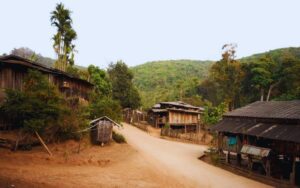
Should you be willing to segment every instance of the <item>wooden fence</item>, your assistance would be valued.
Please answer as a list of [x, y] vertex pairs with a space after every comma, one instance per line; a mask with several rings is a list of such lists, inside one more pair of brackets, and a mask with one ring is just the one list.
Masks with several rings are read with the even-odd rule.
[[198, 144], [203, 144], [211, 141], [211, 136], [205, 131], [200, 131], [194, 132], [184, 133], [184, 130], [180, 129], [162, 128], [161, 131], [161, 136], [166, 136], [184, 141], [187, 141]]

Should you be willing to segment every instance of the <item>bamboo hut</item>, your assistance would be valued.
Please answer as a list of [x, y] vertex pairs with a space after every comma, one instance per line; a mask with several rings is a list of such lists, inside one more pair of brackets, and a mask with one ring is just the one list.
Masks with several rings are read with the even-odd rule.
[[91, 136], [91, 140], [93, 144], [99, 144], [103, 145], [104, 144], [109, 143], [112, 138], [112, 134], [113, 126], [121, 127], [121, 125], [120, 125], [111, 119], [106, 116], [105, 116], [98, 118], [90, 122]]

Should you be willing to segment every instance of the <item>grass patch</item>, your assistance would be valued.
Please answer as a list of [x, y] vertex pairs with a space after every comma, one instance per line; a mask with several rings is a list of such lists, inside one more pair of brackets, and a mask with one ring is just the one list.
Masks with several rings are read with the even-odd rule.
[[125, 137], [121, 134], [118, 133], [114, 131], [112, 133], [112, 137], [115, 142], [120, 143], [126, 143], [126, 141]]

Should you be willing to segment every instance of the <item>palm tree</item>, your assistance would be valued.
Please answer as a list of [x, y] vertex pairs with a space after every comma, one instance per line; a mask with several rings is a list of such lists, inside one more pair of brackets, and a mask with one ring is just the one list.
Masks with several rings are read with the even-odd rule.
[[75, 31], [72, 27], [72, 24], [71, 13], [67, 8], [66, 10], [64, 6], [62, 3], [58, 3], [54, 11], [51, 12], [51, 19], [50, 17], [51, 24], [57, 28], [57, 32], [52, 38], [54, 42], [53, 47], [56, 53], [58, 58], [55, 64], [55, 67], [61, 70], [65, 71], [68, 65], [73, 65], [74, 63], [74, 59], [75, 45], [71, 42], [77, 38], [77, 35]]

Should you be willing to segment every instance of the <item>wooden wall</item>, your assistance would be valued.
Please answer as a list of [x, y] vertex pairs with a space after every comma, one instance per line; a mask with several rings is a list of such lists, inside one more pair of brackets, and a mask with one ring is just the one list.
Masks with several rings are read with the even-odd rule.
[[[88, 94], [92, 89], [92, 85], [76, 79], [73, 79], [63, 75], [58, 75], [49, 73], [45, 73], [43, 74], [47, 76], [50, 83], [54, 83], [57, 86], [61, 93], [63, 93], [65, 97], [77, 97], [81, 99], [86, 100], [88, 99]], [[5, 98], [5, 89], [9, 89], [20, 90], [22, 91], [23, 87], [24, 77], [26, 76], [27, 70], [26, 68], [18, 66], [13, 65], [11, 66], [0, 66], [0, 104]], [[0, 128], [6, 126], [4, 127], [8, 127], [9, 122], [8, 122], [0, 115]]]
[[[48, 73], [49, 74], [44, 73], [48, 78], [49, 82], [51, 82], [55, 84], [63, 94], [67, 97], [78, 97], [87, 100], [89, 91], [93, 90], [92, 89], [92, 86], [79, 80], [70, 78], [65, 76], [61, 76], [55, 75]], [[13, 89], [22, 90], [24, 78], [27, 70], [23, 68], [22, 69], [17, 67], [0, 67], [0, 102], [4, 100], [5, 94], [4, 90], [7, 89]]]
[[184, 125], [193, 124], [198, 124], [198, 114], [196, 113], [176, 112], [178, 111], [169, 111], [169, 123], [172, 124]]

